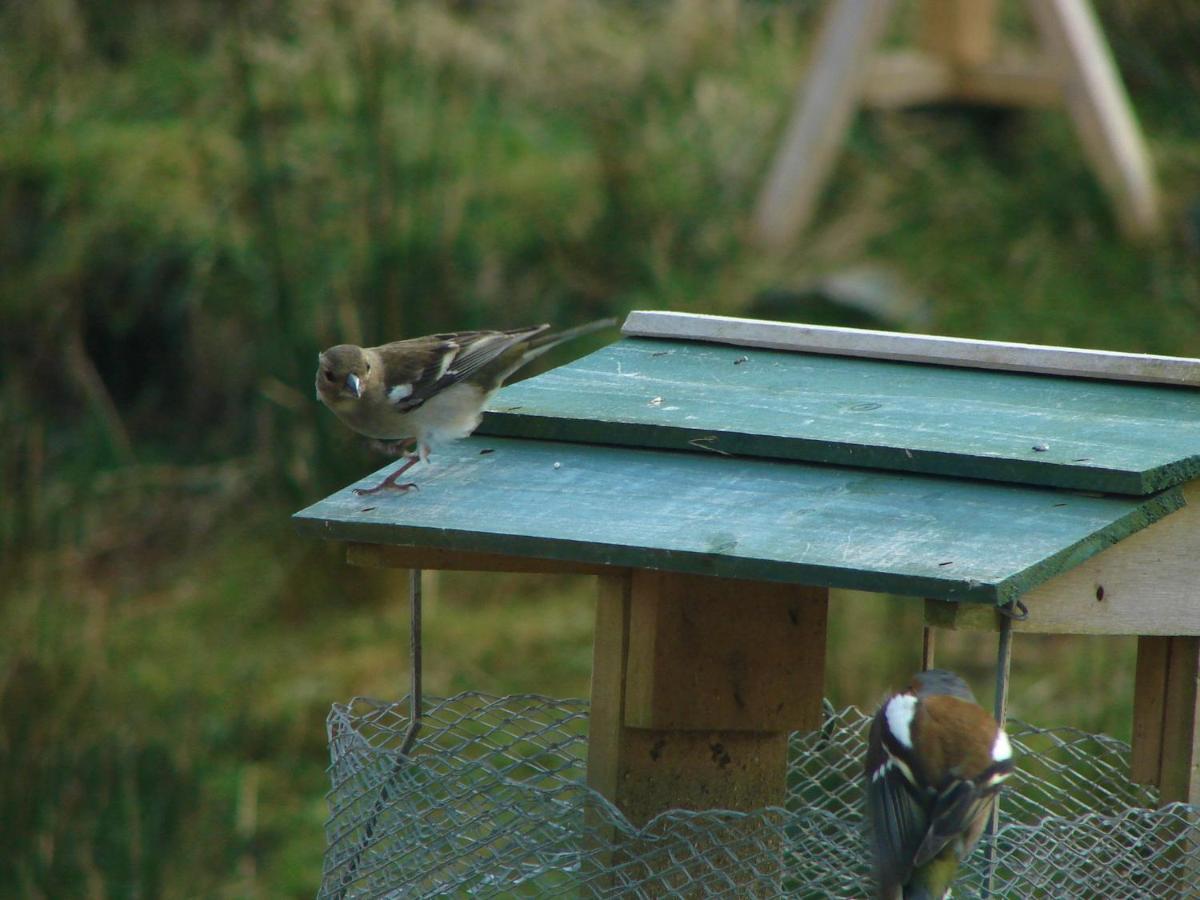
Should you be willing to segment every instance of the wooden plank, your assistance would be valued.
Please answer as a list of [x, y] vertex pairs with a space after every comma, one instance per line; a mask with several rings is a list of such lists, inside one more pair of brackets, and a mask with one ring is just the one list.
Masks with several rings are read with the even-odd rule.
[[942, 365], [1066, 376], [1200, 387], [1200, 359], [939, 336], [662, 311], [632, 311], [621, 328], [624, 336], [704, 341], [741, 346]]
[[762, 733], [743, 731], [707, 731], [625, 728], [625, 763], [618, 773], [619, 785], [616, 803], [634, 825], [641, 826], [668, 809], [725, 809], [752, 811], [772, 806], [783, 806], [786, 799], [787, 733]]
[[[633, 572], [636, 602], [632, 608], [625, 723], [632, 727], [691, 730], [807, 731], [820, 726], [822, 712], [828, 589], [646, 571]], [[737, 615], [730, 615], [730, 603], [736, 604]]]
[[349, 543], [346, 548], [347, 564], [375, 568], [390, 568], [438, 570], [600, 575], [620, 574], [621, 569], [609, 566], [579, 563], [568, 560], [541, 559], [494, 553], [477, 553], [424, 546], [405, 546], [359, 543]]
[[821, 192], [851, 123], [869, 68], [869, 61], [891, 16], [894, 0], [834, 0], [828, 9], [816, 41], [811, 64], [797, 95], [791, 116], [756, 205], [753, 224], [758, 239], [768, 248], [785, 249], [812, 218]]
[[328, 539], [563, 560], [581, 563], [827, 586], [1002, 604], [1172, 511], [1183, 502], [1178, 489], [1148, 498], [1093, 497], [971, 481], [690, 453], [669, 453], [604, 446], [474, 437], [439, 450], [431, 466], [412, 470], [421, 491], [371, 498], [369, 505], [347, 488], [295, 515], [296, 526], [303, 532]]
[[[586, 780], [589, 787], [611, 802], [616, 802], [623, 754], [628, 750], [623, 721], [626, 661], [629, 635], [629, 613], [631, 574], [626, 572], [598, 577], [590, 700]], [[610, 813], [599, 804], [590, 803], [584, 812], [588, 837], [598, 844], [584, 856], [585, 876], [599, 894], [613, 888], [613, 849], [617, 836]]]
[[956, 90], [956, 75], [949, 63], [916, 50], [897, 50], [877, 55], [872, 61], [862, 89], [863, 104], [876, 109], [891, 109], [944, 102], [954, 97]]
[[623, 745], [620, 737], [624, 728], [625, 682], [629, 637], [631, 572], [618, 575], [603, 576], [598, 581], [589, 720], [589, 745], [587, 763], [587, 784], [607, 798], [616, 798]]
[[[1186, 507], [1031, 590], [1022, 598], [1029, 610], [1029, 619], [1013, 623], [1014, 630], [1027, 633], [1178, 635], [1200, 635], [1200, 606], [1196, 597], [1196, 585], [1200, 585], [1200, 481], [1192, 481], [1183, 488]], [[996, 630], [998, 617], [991, 609], [953, 606], [946, 608], [935, 603], [929, 608], [939, 627], [961, 630]]]
[[1065, 101], [1084, 151], [1113, 202], [1119, 227], [1131, 238], [1144, 238], [1158, 233], [1161, 224], [1158, 196], [1149, 155], [1129, 100], [1095, 14], [1087, 0], [1028, 0], [1027, 4], [1051, 58], [1061, 62], [1066, 86]]
[[525, 437], [754, 456], [920, 472], [1116, 493], [1144, 494], [1200, 476], [1200, 391], [974, 370], [729, 347], [718, 344], [628, 338], [560, 368], [504, 389], [492, 402], [480, 432]]
[[1181, 802], [1200, 805], [1200, 680], [1200, 637], [1170, 637], [1165, 689], [1160, 774], [1161, 803]]
[[1131, 746], [1130, 778], [1133, 782], [1156, 787], [1160, 784], [1163, 722], [1167, 677], [1167, 668], [1171, 638], [1159, 636], [1143, 636], [1138, 639]]
[[958, 69], [976, 67], [991, 59], [995, 49], [996, 0], [923, 0], [921, 12], [921, 44], [929, 52], [946, 60]]
[[973, 103], [997, 106], [1030, 107], [1050, 107], [1062, 102], [1062, 80], [1057, 68], [1048, 65], [1040, 59], [1024, 58], [1013, 54], [968, 70], [956, 70], [948, 63], [917, 51], [899, 50], [879, 55], [873, 62], [863, 90], [864, 103], [872, 108], [888, 109], [948, 102]]
[[[1134, 782], [1158, 787], [1160, 806], [1177, 802], [1188, 803], [1194, 811], [1200, 803], [1200, 637], [1140, 637], [1138, 645], [1138, 660], [1135, 690], [1130, 778]], [[1200, 851], [1195, 832], [1196, 816], [1183, 813], [1174, 827], [1152, 836], [1153, 852], [1160, 854], [1163, 867], [1178, 879], [1175, 884], [1164, 885], [1165, 896], [1193, 897], [1200, 869]]]
[[[637, 827], [645, 826], [666, 810], [715, 808], [748, 811], [783, 805], [786, 798], [787, 732], [630, 727], [625, 721], [628, 698], [638, 690], [639, 671], [629, 665], [631, 646], [638, 636], [632, 610], [671, 581], [635, 575], [600, 577], [594, 649], [587, 778], [589, 786], [611, 801]], [[638, 892], [650, 896], [675, 896], [690, 883], [692, 860], [664, 855], [658, 848], [670, 841], [672, 829], [684, 829], [687, 843], [699, 854], [708, 849], [704, 838], [687, 831], [687, 824], [659, 820], [648, 840], [604, 827], [607, 811], [596, 807], [588, 810], [589, 833], [602, 840], [602, 847], [587, 854], [584, 862], [593, 891], [600, 893], [616, 889], [611, 873], [635, 858], [646, 877]], [[733, 885], [762, 885], [763, 875], [775, 863], [763, 857], [761, 840], [725, 846], [723, 852], [728, 862], [722, 874]], [[816, 639], [823, 656], [824, 632]], [[747, 859], [742, 864], [739, 847], [746, 847]], [[730, 823], [729, 832], [738, 832], [739, 823]], [[769, 585], [774, 592], [789, 589]], [[686, 579], [695, 588], [697, 579]], [[758, 826], [748, 821], [747, 830]]]
[[995, 61], [958, 74], [956, 97], [964, 103], [1031, 108], [1049, 108], [1057, 105], [1063, 101], [1063, 82], [1059, 71], [1041, 58], [1034, 59], [1011, 53]]

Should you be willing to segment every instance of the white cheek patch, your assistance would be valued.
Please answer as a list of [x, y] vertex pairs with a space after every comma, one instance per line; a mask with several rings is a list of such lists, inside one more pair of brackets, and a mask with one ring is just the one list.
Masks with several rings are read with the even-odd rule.
[[915, 714], [917, 699], [913, 694], [900, 694], [891, 698], [885, 706], [885, 719], [890, 732], [903, 747], [912, 749], [911, 726]]
[[410, 396], [413, 392], [413, 385], [407, 383], [394, 386], [388, 391], [388, 398], [391, 403], [396, 404]]

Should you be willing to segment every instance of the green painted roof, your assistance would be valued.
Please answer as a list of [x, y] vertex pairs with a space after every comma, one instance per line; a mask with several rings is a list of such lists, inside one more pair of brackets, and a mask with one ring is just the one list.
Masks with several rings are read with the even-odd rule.
[[1191, 388], [1124, 383], [761, 349], [679, 340], [625, 339], [570, 364], [504, 389], [493, 401], [481, 431], [499, 435], [807, 461], [1145, 496], [1200, 475], [1200, 391]]
[[[441, 548], [831, 586], [957, 600], [1004, 603], [1183, 505], [1179, 488], [1149, 497], [1099, 497], [1046, 489], [893, 472], [725, 456], [709, 452], [680, 452], [477, 436], [439, 450], [430, 466], [419, 465], [411, 471], [420, 491], [358, 498], [348, 487], [295, 515], [300, 530], [323, 538]], [[632, 383], [667, 384], [644, 365], [628, 370]], [[729, 366], [718, 381], [736, 384], [741, 370], [726, 353], [716, 358]], [[679, 380], [679, 390], [664, 391], [663, 406], [687, 404], [682, 389], [693, 383]], [[655, 353], [638, 341], [641, 362]], [[388, 470], [382, 470], [359, 484], [372, 485]], [[775, 356], [754, 355], [758, 367]]]

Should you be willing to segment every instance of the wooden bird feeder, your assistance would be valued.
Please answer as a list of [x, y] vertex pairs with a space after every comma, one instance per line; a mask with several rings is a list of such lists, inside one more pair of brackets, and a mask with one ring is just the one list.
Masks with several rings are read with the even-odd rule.
[[587, 781], [637, 825], [668, 808], [748, 810], [782, 803], [788, 733], [821, 725], [829, 588], [849, 588], [918, 598], [934, 628], [998, 629], [1018, 600], [1029, 611], [1016, 632], [1137, 635], [1138, 649], [1131, 780], [1159, 786], [1162, 801], [1200, 802], [1200, 601], [1200, 390], [1200, 361], [658, 312], [634, 312], [625, 322], [623, 339], [589, 356], [501, 391], [476, 436], [441, 450], [415, 493], [362, 499], [346, 488], [295, 515], [301, 532], [346, 543], [350, 563], [372, 566], [593, 574], [598, 580]]

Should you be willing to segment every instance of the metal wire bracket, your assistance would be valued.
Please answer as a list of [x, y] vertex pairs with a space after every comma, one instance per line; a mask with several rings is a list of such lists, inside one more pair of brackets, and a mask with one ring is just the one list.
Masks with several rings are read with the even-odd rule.
[[[1008, 606], [997, 608], [1001, 614], [997, 652], [994, 704], [994, 715], [1001, 728], [1006, 726], [1012, 652], [1012, 626], [1014, 621], [1022, 621], [1028, 617], [1028, 609], [1020, 600], [1013, 600]], [[989, 838], [987, 876], [984, 897], [992, 896], [995, 884], [997, 848], [995, 838], [999, 828], [1000, 807], [1002, 796], [998, 795], [993, 804], [987, 832]]]

